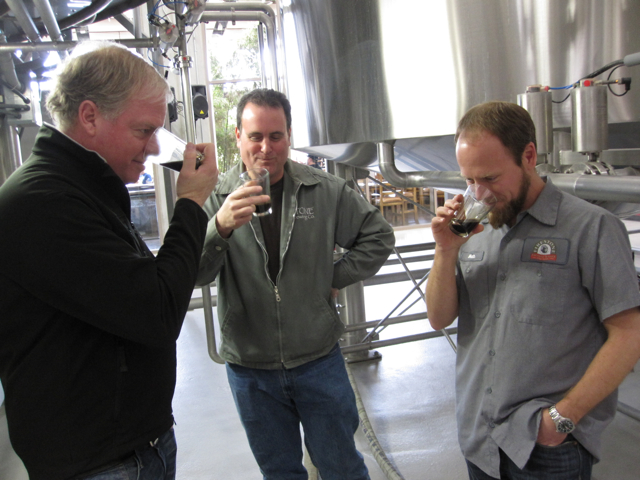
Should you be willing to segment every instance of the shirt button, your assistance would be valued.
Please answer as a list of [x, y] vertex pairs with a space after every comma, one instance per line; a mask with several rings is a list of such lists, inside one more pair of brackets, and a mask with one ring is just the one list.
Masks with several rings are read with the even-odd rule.
[[501, 314], [500, 312], [495, 312], [495, 314], [494, 314], [496, 318], [500, 318]]
[[495, 428], [495, 426], [494, 422], [489, 422], [488, 426], [491, 428]]
[[494, 350], [490, 350], [489, 353], [490, 356], [495, 356], [495, 352]]
[[540, 271], [538, 271], [537, 274], [538, 277], [541, 277], [542, 276], [542, 272]]
[[222, 247], [221, 246], [217, 246], [215, 247], [217, 251], [221, 251], [222, 249]]
[[500, 280], [504, 281], [506, 278], [506, 274], [502, 273], [499, 278], [500, 278]]
[[486, 393], [489, 394], [493, 393], [492, 392], [492, 388], [490, 387], [486, 389]]

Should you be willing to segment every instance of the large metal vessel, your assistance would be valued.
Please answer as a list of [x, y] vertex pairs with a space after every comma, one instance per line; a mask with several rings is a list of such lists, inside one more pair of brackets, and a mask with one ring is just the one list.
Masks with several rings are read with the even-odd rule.
[[[621, 0], [603, 2], [596, 0], [359, 0], [346, 2], [341, 0], [289, 0], [283, 6], [284, 43], [286, 55], [288, 94], [294, 107], [294, 147], [355, 165], [366, 166], [378, 161], [376, 143], [395, 140], [394, 157], [401, 170], [457, 170], [452, 137], [459, 117], [473, 105], [489, 100], [515, 101], [530, 85], [539, 84], [554, 87], [570, 85], [607, 63], [639, 51], [640, 2]], [[608, 94], [609, 148], [640, 147], [640, 91], [633, 88], [623, 98]], [[572, 102], [568, 100], [552, 108], [553, 128], [556, 134], [569, 134], [572, 121]], [[638, 72], [624, 66], [615, 71], [615, 77], [629, 77]], [[569, 92], [562, 90], [552, 93], [553, 100], [561, 101]]]

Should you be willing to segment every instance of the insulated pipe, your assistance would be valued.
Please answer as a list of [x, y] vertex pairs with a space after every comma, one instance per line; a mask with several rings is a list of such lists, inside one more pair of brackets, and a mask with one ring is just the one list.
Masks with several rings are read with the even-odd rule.
[[[51, 41], [55, 42], [64, 40], [52, 8], [48, 0], [33, 0], [35, 5], [38, 10]], [[66, 51], [61, 51], [61, 58], [63, 59], [67, 57]]]
[[40, 34], [28, 12], [24, 3], [22, 0], [6, 0], [6, 2], [23, 31], [32, 42], [40, 42]]
[[[582, 199], [591, 200], [614, 201], [630, 203], [640, 203], [640, 181], [637, 177], [629, 176], [602, 175], [566, 174], [546, 174], [560, 190]], [[442, 189], [456, 189], [465, 190], [466, 182], [461, 176], [459, 172], [424, 171], [420, 172], [400, 172], [394, 164], [393, 144], [381, 141], [378, 145], [379, 166], [383, 176], [392, 185], [403, 188], [420, 187], [428, 187]]]
[[[265, 25], [267, 32], [267, 41], [270, 53], [272, 75], [272, 79], [270, 87], [279, 91], [278, 71], [276, 57], [275, 28], [275, 24], [271, 16], [265, 13], [257, 12], [229, 11], [231, 12], [207, 12], [202, 15], [201, 22], [220, 21], [258, 21]], [[245, 4], [237, 4], [244, 6]], [[236, 5], [234, 2], [232, 5]]]
[[48, 0], [33, 0], [34, 3], [40, 14], [40, 16], [48, 34], [52, 41], [63, 41], [63, 38], [52, 8]]
[[[67, 50], [73, 49], [79, 42], [70, 41], [72, 42], [48, 42], [26, 43], [19, 43], [13, 42], [5, 44], [0, 44], [0, 53], [9, 52], [14, 52], [18, 50], [25, 52], [40, 52]], [[150, 39], [128, 39], [112, 40], [116, 43], [122, 44], [128, 48], [158, 48], [159, 44], [159, 38], [155, 37]]]
[[640, 203], [640, 179], [632, 176], [600, 175], [568, 174], [547, 174], [554, 185], [565, 192], [583, 199], [591, 200], [614, 201], [632, 203]]
[[464, 191], [466, 188], [466, 181], [461, 177], [460, 172], [450, 171], [431, 171], [409, 172], [402, 172], [398, 170], [394, 162], [394, 158], [393, 143], [387, 142], [381, 142], [377, 144], [378, 158], [380, 170], [383, 176], [391, 185], [402, 188], [426, 187], [442, 189], [458, 189]]

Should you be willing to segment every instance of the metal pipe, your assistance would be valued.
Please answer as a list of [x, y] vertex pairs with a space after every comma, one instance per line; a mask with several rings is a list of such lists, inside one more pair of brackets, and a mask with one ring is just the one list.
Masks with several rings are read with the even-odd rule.
[[640, 421], [640, 410], [637, 409], [628, 405], [628, 404], [618, 401], [617, 408], [618, 411], [638, 421]]
[[[420, 312], [420, 313], [405, 315], [389, 318], [385, 323], [385, 325], [392, 325], [426, 319], [428, 318], [426, 310], [425, 312]], [[369, 328], [374, 327], [379, 324], [380, 320], [374, 320], [345, 325], [345, 332], [350, 332], [362, 330], [365, 330]]]
[[205, 7], [205, 11], [217, 11], [240, 12], [259, 11], [273, 18], [274, 13], [267, 3], [257, 2], [244, 2], [240, 3], [232, 2], [227, 3], [207, 3]]
[[[151, 54], [152, 60], [156, 65], [157, 70], [163, 70], [162, 68], [157, 66], [163, 64], [162, 59], [162, 52], [158, 49], [154, 49]], [[150, 37], [159, 41], [158, 29], [159, 28], [149, 22], [149, 35]], [[154, 0], [147, 0], [146, 6], [147, 10], [147, 14], [153, 10], [155, 4]]]
[[564, 174], [547, 174], [555, 186], [566, 192], [583, 199], [596, 200], [615, 201], [633, 203], [640, 203], [640, 179], [632, 176], [598, 175]]
[[188, 54], [187, 43], [184, 26], [184, 20], [177, 16], [178, 25], [178, 29], [180, 33], [177, 43], [179, 54], [179, 62], [181, 78], [182, 94], [184, 110], [186, 140], [189, 142], [195, 142], [195, 119], [193, 105], [193, 100], [190, 76], [190, 69], [192, 66], [192, 59]]
[[[23, 87], [17, 76], [12, 56], [10, 52], [0, 52], [0, 78], [2, 78], [10, 89], [18, 91], [22, 91]], [[6, 36], [0, 33], [0, 46], [5, 45], [6, 43]]]
[[[276, 57], [275, 24], [271, 16], [265, 13], [249, 11], [247, 12], [233, 10], [228, 12], [207, 12], [202, 15], [201, 22], [220, 21], [257, 21], [264, 24], [267, 32], [267, 42], [269, 50], [271, 63], [271, 84], [268, 86], [279, 91], [279, 85], [277, 64]], [[224, 4], [215, 4], [219, 6]], [[230, 5], [236, 5], [235, 3]]]
[[[136, 8], [145, 3], [145, 0], [123, 0], [119, 2], [114, 2], [114, 5], [108, 5], [100, 11], [95, 15], [95, 21], [97, 22], [108, 19], [118, 14], [121, 14], [131, 9]], [[109, 3], [111, 3], [115, 0], [108, 0]], [[153, 3], [158, 3], [157, 1]]]
[[36, 26], [28, 12], [25, 3], [21, 0], [6, 0], [7, 4], [14, 15], [19, 25], [27, 36], [32, 42], [40, 42], [40, 35]]
[[457, 333], [457, 327], [455, 327], [444, 330], [435, 331], [395, 338], [395, 339], [374, 341], [363, 344], [354, 345], [340, 348], [343, 354], [353, 353], [366, 350], [372, 350], [380, 347], [396, 345], [404, 343], [445, 336], [445, 333], [450, 335]]
[[211, 359], [215, 362], [223, 365], [225, 362], [219, 355], [217, 351], [215, 332], [213, 314], [213, 307], [211, 297], [210, 285], [201, 287], [205, 322], [205, 328], [207, 340], [208, 352]]
[[8, 122], [7, 118], [0, 117], [0, 186], [22, 163], [22, 158], [20, 144], [20, 140], [16, 128]]
[[[7, 52], [13, 52], [20, 50], [23, 52], [44, 52], [56, 50], [71, 50], [79, 43], [74, 41], [68, 41], [66, 42], [49, 42], [27, 43], [19, 43], [13, 42], [5, 44], [0, 44], [0, 53]], [[149, 39], [122, 39], [112, 40], [113, 42], [121, 44], [129, 48], [157, 48], [159, 45], [159, 41], [156, 37]]]
[[[632, 203], [640, 203], [640, 181], [637, 177], [629, 176], [602, 175], [562, 174], [546, 174], [549, 179], [561, 190], [582, 199], [591, 200], [614, 201]], [[461, 176], [459, 172], [449, 171], [400, 172], [395, 165], [394, 160], [393, 145], [388, 142], [380, 142], [378, 146], [379, 165], [383, 176], [392, 185], [404, 188], [423, 186], [442, 189], [454, 189], [465, 190], [466, 182]]]
[[[56, 42], [64, 40], [53, 10], [48, 0], [33, 0], [39, 12], [44, 25], [51, 40]], [[63, 60], [67, 56], [66, 51], [62, 53], [61, 57]]]
[[466, 190], [466, 182], [461, 176], [459, 172], [451, 171], [430, 171], [408, 172], [402, 172], [397, 169], [394, 160], [393, 142], [381, 142], [377, 144], [378, 159], [380, 170], [384, 178], [391, 184], [398, 187], [403, 188], [426, 187], [444, 189], [458, 189], [462, 191]]
[[[195, 297], [189, 302], [188, 311], [192, 311], [198, 309], [205, 308], [205, 302], [204, 297]], [[210, 296], [210, 301], [206, 302], [211, 306], [217, 306], [217, 295], [212, 295], [214, 296]]]
[[266, 74], [266, 67], [264, 59], [264, 37], [263, 33], [264, 27], [262, 23], [258, 23], [258, 30], [257, 34], [259, 50], [260, 61], [261, 75], [261, 82], [266, 86], [268, 82]]

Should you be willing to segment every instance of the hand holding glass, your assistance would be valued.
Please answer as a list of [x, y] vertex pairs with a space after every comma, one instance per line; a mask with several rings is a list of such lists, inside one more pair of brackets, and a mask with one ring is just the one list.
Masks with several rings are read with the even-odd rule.
[[[248, 169], [239, 176], [244, 186], [262, 186], [262, 192], [250, 196], [263, 195], [270, 195], [270, 179], [268, 170], [264, 168], [256, 168], [252, 169]], [[256, 210], [252, 215], [260, 217], [272, 213], [271, 202], [270, 199], [267, 203], [256, 205]]]
[[478, 184], [470, 184], [464, 194], [464, 202], [453, 218], [450, 223], [450, 229], [457, 235], [463, 237], [467, 237], [486, 216], [490, 212], [497, 202], [495, 195], [488, 189]]
[[[187, 143], [175, 135], [164, 128], [160, 126], [154, 133], [146, 145], [144, 154], [145, 162], [149, 161], [174, 170], [180, 171], [183, 165], [184, 153]], [[196, 169], [199, 167], [205, 156], [198, 151], [196, 159]]]

